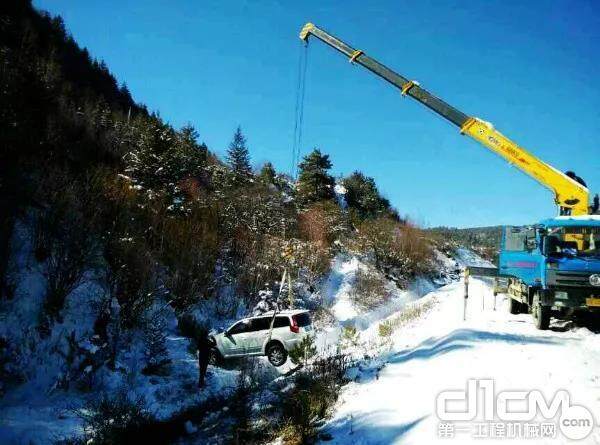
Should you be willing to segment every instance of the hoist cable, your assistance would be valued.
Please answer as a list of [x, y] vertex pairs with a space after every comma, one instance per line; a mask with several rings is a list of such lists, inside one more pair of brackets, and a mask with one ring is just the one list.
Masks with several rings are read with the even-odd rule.
[[300, 103], [299, 120], [298, 140], [298, 144], [296, 154], [296, 172], [295, 176], [297, 180], [298, 173], [298, 165], [300, 161], [300, 157], [302, 146], [303, 127], [304, 113], [304, 105], [306, 89], [306, 77], [308, 61], [308, 41], [304, 47], [304, 66], [302, 74], [302, 82]]
[[304, 49], [300, 48], [298, 64], [295, 107], [295, 119], [293, 139], [292, 150], [292, 163], [290, 173], [293, 179], [297, 180], [298, 166], [300, 156], [302, 140], [302, 129], [304, 114], [305, 82], [307, 67], [307, 45], [304, 45]]

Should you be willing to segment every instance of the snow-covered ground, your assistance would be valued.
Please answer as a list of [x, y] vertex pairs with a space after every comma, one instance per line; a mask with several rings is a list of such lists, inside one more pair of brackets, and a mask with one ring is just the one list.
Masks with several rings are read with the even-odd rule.
[[[600, 396], [600, 337], [585, 329], [573, 329], [554, 320], [553, 331], [536, 331], [528, 315], [509, 315], [500, 296], [494, 312], [491, 288], [481, 281], [472, 279], [467, 321], [463, 322], [463, 285], [457, 281], [436, 290], [439, 285], [456, 279], [465, 265], [487, 266], [491, 265], [466, 249], [459, 249], [452, 259], [438, 252], [439, 279], [417, 279], [404, 291], [389, 281], [386, 286], [390, 296], [385, 303], [371, 310], [357, 307], [351, 296], [358, 269], [369, 266], [350, 254], [339, 254], [333, 261], [331, 271], [319, 290], [324, 306], [331, 316], [318, 330], [317, 344], [322, 351], [333, 350], [341, 343], [344, 351], [362, 364], [348, 373], [354, 381], [345, 387], [333, 417], [323, 428], [337, 444], [368, 444], [449, 442], [454, 439], [437, 436], [441, 421], [435, 415], [435, 399], [441, 390], [465, 388], [468, 378], [493, 378], [497, 390], [544, 389], [549, 396], [562, 387], [570, 391], [573, 403], [589, 407], [597, 416]], [[62, 363], [55, 349], [64, 347], [62, 331], [55, 329], [50, 338], [30, 347], [35, 354], [24, 364], [29, 373], [26, 383], [8, 392], [0, 401], [0, 443], [49, 443], [81, 432], [82, 420], [77, 413], [95, 394], [71, 390], [54, 390], [52, 376], [61, 375], [54, 368]], [[140, 340], [132, 337], [130, 347], [118, 357], [119, 368], [129, 373], [97, 371], [93, 385], [107, 394], [123, 389], [131, 396], [142, 396], [152, 414], [163, 420], [182, 409], [199, 403], [211, 395], [224, 395], [235, 388], [239, 370], [211, 368], [208, 390], [200, 392], [196, 389], [197, 362], [188, 340], [178, 335], [173, 312], [168, 309], [164, 315], [167, 326], [166, 346], [171, 363], [169, 376], [144, 376], [135, 366], [144, 359]], [[42, 289], [33, 285], [41, 282], [37, 265], [26, 262], [20, 265], [24, 273], [15, 299], [3, 313], [1, 334], [15, 330], [24, 336], [29, 334], [18, 326], [34, 326]], [[84, 297], [94, 299], [99, 290], [91, 285], [80, 289], [69, 299], [72, 303], [60, 328], [75, 333], [78, 344], [87, 345], [94, 319], [90, 304], [83, 304]], [[275, 369], [262, 357], [258, 360], [260, 380], [266, 387], [294, 367], [290, 362]], [[390, 337], [381, 337], [380, 325], [387, 322], [396, 329]], [[456, 432], [455, 444], [473, 440], [470, 432]], [[213, 307], [198, 308], [200, 315], [215, 314]], [[530, 440], [526, 443], [561, 443], [551, 440]], [[234, 320], [224, 319], [219, 321], [224, 327]], [[228, 415], [215, 416], [217, 423]], [[585, 443], [594, 443], [590, 436]], [[402, 317], [412, 311], [412, 317]]]
[[[455, 422], [451, 428], [437, 417], [435, 403], [439, 393], [446, 390], [466, 390], [467, 379], [493, 379], [496, 392], [514, 390], [541, 390], [548, 401], [560, 389], [569, 391], [571, 404], [587, 407], [593, 414], [596, 423], [600, 412], [600, 336], [584, 328], [573, 327], [566, 322], [553, 320], [550, 331], [536, 331], [529, 314], [510, 315], [506, 307], [507, 301], [501, 296], [497, 297], [497, 309], [493, 309], [493, 295], [489, 284], [472, 278], [467, 309], [467, 320], [463, 321], [463, 283], [457, 281], [429, 294], [420, 301], [434, 303], [432, 308], [421, 317], [406, 324], [394, 332], [392, 350], [378, 360], [363, 365], [352, 374], [356, 379], [344, 388], [333, 418], [323, 427], [323, 431], [332, 434], [334, 444], [410, 444], [453, 443], [458, 444], [496, 440], [511, 443], [541, 444], [570, 443], [556, 427], [556, 437], [526, 437], [525, 431], [519, 435], [517, 427], [505, 425], [504, 433], [498, 419], [491, 423], [484, 419], [481, 409], [473, 422]], [[600, 431], [595, 427], [592, 433], [579, 443], [600, 444]], [[554, 422], [538, 418], [528, 427], [531, 435], [541, 428], [541, 422]], [[449, 404], [450, 409], [459, 410], [460, 406]], [[496, 436], [505, 438], [490, 439], [493, 429]], [[520, 403], [515, 409], [525, 409]]]

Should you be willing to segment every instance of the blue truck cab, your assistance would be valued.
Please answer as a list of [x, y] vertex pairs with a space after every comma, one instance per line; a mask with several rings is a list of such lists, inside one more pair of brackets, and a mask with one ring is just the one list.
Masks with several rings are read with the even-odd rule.
[[509, 309], [511, 313], [531, 312], [536, 325], [540, 329], [548, 329], [551, 314], [556, 313], [568, 315], [576, 311], [584, 311], [595, 312], [597, 318], [600, 313], [600, 215], [587, 215], [585, 216], [560, 216], [542, 221], [538, 225], [527, 227], [504, 227], [498, 264], [500, 280], [505, 279], [505, 290], [509, 296]]

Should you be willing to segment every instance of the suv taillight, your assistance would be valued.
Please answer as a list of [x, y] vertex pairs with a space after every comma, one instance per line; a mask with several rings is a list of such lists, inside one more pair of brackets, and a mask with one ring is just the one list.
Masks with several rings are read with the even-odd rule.
[[298, 333], [299, 333], [299, 327], [295, 316], [292, 316], [291, 319], [291, 323], [290, 328], [291, 332]]

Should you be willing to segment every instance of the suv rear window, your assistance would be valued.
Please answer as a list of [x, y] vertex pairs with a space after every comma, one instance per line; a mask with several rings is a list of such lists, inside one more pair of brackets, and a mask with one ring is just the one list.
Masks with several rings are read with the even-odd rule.
[[311, 321], [309, 313], [305, 312], [306, 313], [301, 313], [294, 316], [296, 322], [299, 327], [303, 327], [311, 325]]

